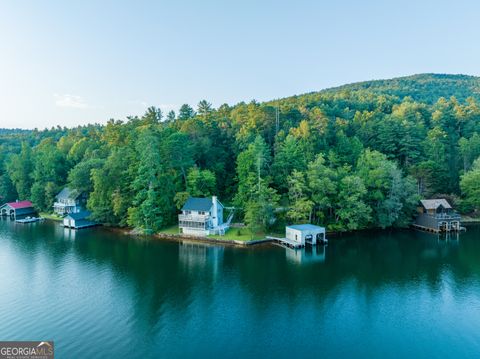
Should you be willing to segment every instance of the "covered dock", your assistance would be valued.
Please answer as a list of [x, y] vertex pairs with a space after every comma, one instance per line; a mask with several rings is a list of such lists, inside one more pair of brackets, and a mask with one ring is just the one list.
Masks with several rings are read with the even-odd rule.
[[36, 212], [31, 201], [17, 201], [15, 202], [11, 202], [3, 204], [0, 208], [0, 215], [5, 216], [9, 216], [13, 218], [22, 217], [37, 213]]
[[89, 217], [92, 214], [88, 211], [84, 211], [76, 213], [71, 213], [66, 216], [63, 221], [63, 226], [66, 228], [77, 229], [81, 229], [95, 226], [98, 224], [95, 222], [90, 220]]

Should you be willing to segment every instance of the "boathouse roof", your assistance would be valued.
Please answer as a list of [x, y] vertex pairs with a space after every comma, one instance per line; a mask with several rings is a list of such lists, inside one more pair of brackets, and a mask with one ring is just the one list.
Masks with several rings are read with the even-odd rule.
[[186, 210], [201, 211], [209, 211], [213, 205], [212, 198], [208, 198], [190, 197], [187, 201], [182, 208], [182, 211]]
[[82, 220], [86, 219], [87, 218], [91, 215], [91, 212], [87, 211], [83, 211], [76, 213], [72, 213], [68, 214], [65, 218], [69, 218], [75, 220], [75, 221]]
[[33, 207], [33, 204], [29, 201], [18, 201], [14, 202], [10, 202], [5, 204], [7, 205], [14, 209], [20, 209]]
[[422, 200], [420, 201], [424, 208], [427, 209], [436, 209], [441, 206], [445, 208], [446, 209], [450, 209], [452, 208], [448, 201], [444, 199], [430, 199], [428, 200]]
[[306, 230], [320, 230], [325, 228], [323, 227], [322, 227], [310, 224], [300, 224], [296, 225], [291, 225], [286, 227], [289, 228], [296, 230], [301, 230], [299, 231]]

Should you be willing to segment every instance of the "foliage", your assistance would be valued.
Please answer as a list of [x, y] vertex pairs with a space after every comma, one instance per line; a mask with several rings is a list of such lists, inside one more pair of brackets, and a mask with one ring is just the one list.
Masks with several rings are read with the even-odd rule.
[[150, 107], [143, 116], [128, 117], [125, 121], [109, 120], [105, 126], [91, 125], [68, 129], [58, 127], [41, 131], [0, 130], [0, 196], [1, 200], [30, 199], [41, 210], [50, 211], [55, 194], [66, 185], [88, 193], [88, 207], [97, 221], [114, 225], [138, 227], [150, 233], [176, 223], [176, 215], [189, 196], [218, 196], [224, 202], [235, 204], [237, 218], [246, 222], [252, 235], [282, 227], [286, 223], [310, 222], [341, 231], [376, 227], [405, 226], [410, 222], [418, 199], [439, 193], [460, 197], [463, 210], [479, 209], [480, 203], [480, 164], [474, 160], [480, 156], [480, 108], [478, 104], [480, 80], [476, 77], [426, 74], [390, 80], [373, 81], [262, 103], [255, 101], [230, 106], [225, 104], [216, 109], [206, 100], [200, 101], [195, 110], [185, 103], [176, 114], [172, 111], [165, 115], [158, 108]]

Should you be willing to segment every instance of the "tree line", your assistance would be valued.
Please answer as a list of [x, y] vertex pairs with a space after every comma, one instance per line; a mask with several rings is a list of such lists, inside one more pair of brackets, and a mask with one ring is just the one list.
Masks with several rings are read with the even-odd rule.
[[30, 199], [40, 211], [50, 211], [56, 194], [66, 185], [88, 193], [88, 208], [96, 221], [117, 226], [131, 226], [150, 231], [157, 231], [176, 222], [176, 214], [188, 197], [217, 195], [225, 203], [236, 207], [236, 220], [245, 222], [256, 233], [280, 230], [285, 224], [310, 222], [340, 231], [409, 225], [420, 197], [446, 197], [463, 212], [472, 212], [480, 206], [480, 107], [472, 97], [458, 102], [455, 97], [438, 99], [435, 103], [415, 101], [410, 97], [379, 93], [364, 89], [342, 90], [314, 93], [263, 103], [254, 101], [233, 106], [223, 105], [216, 109], [206, 101], [201, 101], [195, 109], [184, 104], [178, 112], [163, 113], [160, 109], [151, 106], [143, 116], [132, 116], [123, 121], [111, 120], [105, 125], [91, 125], [68, 129], [59, 127], [41, 131], [0, 131], [0, 196], [2, 200]]

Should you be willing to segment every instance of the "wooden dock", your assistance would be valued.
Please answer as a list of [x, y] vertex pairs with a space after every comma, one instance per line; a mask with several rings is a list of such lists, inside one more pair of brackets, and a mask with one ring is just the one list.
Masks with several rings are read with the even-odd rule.
[[416, 224], [412, 224], [411, 226], [415, 229], [423, 231], [425, 231], [433, 233], [444, 233], [457, 232], [466, 231], [466, 228], [461, 226], [457, 229], [451, 229], [447, 231], [439, 229], [431, 228], [432, 227], [427, 227]]
[[270, 240], [273, 243], [286, 247], [290, 248], [295, 249], [303, 248], [304, 246], [302, 244], [292, 240], [286, 238], [282, 238], [276, 237], [267, 236], [266, 239]]
[[43, 220], [43, 218], [39, 217], [26, 217], [28, 218], [20, 219], [16, 219], [15, 222], [23, 224], [25, 224], [37, 222]]
[[74, 229], [81, 229], [93, 227], [98, 226], [98, 224], [94, 222], [88, 222], [90, 223], [86, 223], [78, 225], [73, 226], [61, 225], [65, 228]]

